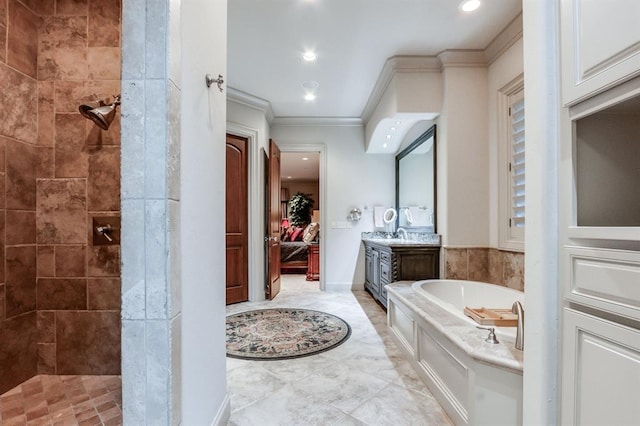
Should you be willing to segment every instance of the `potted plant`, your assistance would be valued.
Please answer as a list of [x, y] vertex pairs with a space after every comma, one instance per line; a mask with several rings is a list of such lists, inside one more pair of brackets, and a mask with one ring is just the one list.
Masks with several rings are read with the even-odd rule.
[[299, 226], [297, 227], [305, 226], [310, 222], [312, 209], [315, 201], [309, 196], [311, 194], [304, 194], [299, 192], [291, 198], [288, 205], [289, 213], [289, 218], [291, 226]]

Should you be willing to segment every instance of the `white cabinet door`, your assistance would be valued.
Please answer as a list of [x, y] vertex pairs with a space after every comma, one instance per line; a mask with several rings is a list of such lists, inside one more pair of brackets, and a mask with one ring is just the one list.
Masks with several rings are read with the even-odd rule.
[[627, 425], [638, 424], [640, 417], [640, 330], [628, 327], [567, 308], [564, 308], [562, 379], [562, 425]]
[[628, 79], [640, 73], [640, 0], [562, 0], [561, 5], [561, 41], [563, 101], [565, 105], [573, 104], [603, 90]]

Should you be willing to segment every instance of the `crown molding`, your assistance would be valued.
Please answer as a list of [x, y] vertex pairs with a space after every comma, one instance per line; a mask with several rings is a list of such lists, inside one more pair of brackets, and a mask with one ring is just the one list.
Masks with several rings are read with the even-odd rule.
[[280, 126], [351, 126], [363, 126], [363, 122], [361, 118], [357, 117], [276, 117], [270, 124]]
[[436, 72], [440, 72], [440, 63], [437, 57], [433, 56], [409, 56], [400, 55], [394, 56], [387, 59], [370, 95], [361, 115], [361, 119], [365, 124], [370, 118], [388, 86], [392, 80], [396, 73], [409, 73]]
[[523, 17], [521, 12], [494, 38], [484, 50], [487, 64], [490, 65], [507, 50], [523, 37]]
[[484, 50], [452, 50], [441, 51], [437, 56], [442, 65], [440, 70], [450, 67], [486, 67], [487, 65]]
[[231, 87], [227, 87], [227, 100], [233, 102], [256, 109], [263, 112], [268, 123], [272, 123], [275, 119], [271, 104], [269, 101], [247, 93]]

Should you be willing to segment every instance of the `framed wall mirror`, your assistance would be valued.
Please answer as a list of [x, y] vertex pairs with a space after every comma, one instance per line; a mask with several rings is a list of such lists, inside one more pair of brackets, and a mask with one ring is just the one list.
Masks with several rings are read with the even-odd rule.
[[436, 211], [436, 128], [434, 124], [404, 149], [396, 155], [396, 209], [398, 213], [397, 226], [412, 232], [427, 232], [436, 233], [437, 226]]

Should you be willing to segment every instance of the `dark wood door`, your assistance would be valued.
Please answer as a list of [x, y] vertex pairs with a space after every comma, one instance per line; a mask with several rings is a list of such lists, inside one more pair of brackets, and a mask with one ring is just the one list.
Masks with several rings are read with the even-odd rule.
[[226, 304], [248, 301], [248, 181], [247, 177], [248, 159], [248, 139], [227, 134], [226, 139]]
[[268, 203], [268, 223], [266, 241], [267, 245], [268, 285], [266, 292], [267, 298], [272, 299], [279, 293], [280, 289], [280, 216], [280, 187], [281, 183], [280, 168], [281, 161], [280, 150], [273, 140], [269, 140], [269, 167], [267, 195]]

